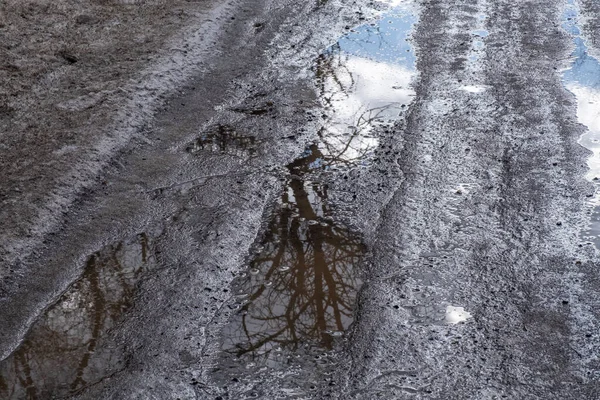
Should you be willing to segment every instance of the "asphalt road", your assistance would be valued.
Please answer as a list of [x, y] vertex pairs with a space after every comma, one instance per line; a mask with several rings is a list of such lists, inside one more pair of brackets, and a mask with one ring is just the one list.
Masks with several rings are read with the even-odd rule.
[[[210, 39], [189, 63], [166, 64], [165, 76], [172, 77], [180, 66], [186, 73], [169, 81], [154, 110], [128, 114], [136, 123], [105, 131], [98, 143], [109, 143], [90, 161], [72, 166], [87, 171], [45, 197], [45, 218], [18, 219], [4, 234], [0, 317], [0, 398], [154, 399], [600, 399], [599, 211], [595, 184], [600, 127], [595, 121], [600, 112], [600, 8], [595, 1], [421, 0], [376, 3], [356, 1], [274, 2], [263, 0], [237, 0], [212, 9], [201, 23]], [[142, 80], [131, 104], [144, 104]], [[6, 202], [19, 197], [7, 187], [2, 187]]]

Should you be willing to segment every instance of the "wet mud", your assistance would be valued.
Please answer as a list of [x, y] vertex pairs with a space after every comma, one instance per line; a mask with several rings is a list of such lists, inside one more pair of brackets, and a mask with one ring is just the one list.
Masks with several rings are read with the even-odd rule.
[[82, 276], [52, 305], [45, 312], [31, 328], [20, 345], [11, 356], [0, 363], [0, 396], [4, 399], [37, 399], [63, 397], [74, 394], [122, 369], [127, 361], [118, 349], [101, 347], [102, 340], [122, 319], [124, 315], [133, 305], [137, 284], [145, 273], [153, 266], [154, 258], [151, 242], [144, 233], [134, 239], [107, 247], [89, 257]]
[[[85, 259], [103, 238], [121, 237], [122, 232], [151, 232], [105, 248], [89, 256], [80, 277], [49, 305], [42, 294], [27, 304], [27, 315], [20, 319], [12, 312], [5, 348], [11, 355], [0, 363], [0, 397], [9, 399], [64, 398], [97, 399], [111, 398], [210, 399], [468, 399], [594, 400], [600, 398], [598, 262], [597, 251], [600, 215], [598, 195], [591, 194], [600, 177], [597, 117], [599, 64], [582, 22], [588, 18], [575, 2], [539, 1], [482, 0], [378, 1], [374, 11], [360, 2], [319, 1], [308, 4], [237, 0], [236, 15], [226, 15], [222, 41], [186, 94], [177, 95], [162, 120], [114, 162], [116, 167], [70, 219], [78, 221], [47, 247], [66, 242], [64, 260]], [[44, 306], [21, 341], [17, 328]], [[78, 266], [55, 263], [52, 270], [68, 275]], [[325, 40], [321, 31], [335, 19], [337, 31]], [[37, 263], [61, 250], [40, 253]], [[154, 244], [163, 252], [155, 258]]]
[[[39, 289], [40, 294], [27, 303], [28, 308], [11, 310], [11, 326], [4, 327], [2, 344], [9, 357], [4, 364], [3, 385], [12, 397], [26, 396], [28, 390], [36, 395], [72, 396], [86, 398], [119, 398], [124, 393], [132, 393], [131, 397], [186, 398], [206, 396], [200, 383], [211, 364], [212, 332], [229, 309], [223, 305], [229, 295], [228, 289], [233, 275], [238, 273], [247, 250], [256, 236], [261, 217], [276, 185], [274, 175], [280, 172], [273, 164], [285, 166], [305, 145], [307, 136], [298, 131], [307, 124], [305, 113], [314, 97], [313, 91], [293, 74], [281, 76], [263, 55], [283, 24], [309, 16], [316, 19], [310, 6], [293, 2], [273, 8], [267, 0], [227, 2], [218, 6], [228, 13], [213, 19], [219, 28], [214, 35], [200, 35], [210, 50], [194, 83], [177, 94], [186, 99], [172, 101], [159, 128], [145, 127], [140, 137], [115, 159], [105, 179], [81, 203], [65, 225], [61, 238], [69, 252], [65, 259], [82, 258], [102, 239], [118, 237], [125, 231], [146, 231], [146, 223], [166, 222], [168, 227], [160, 244], [169, 243], [160, 270], [160, 283], [154, 275], [142, 285], [143, 306], [137, 307], [135, 318], [109, 317], [91, 316], [98, 332], [109, 326], [109, 333], [88, 344], [86, 332], [81, 334], [82, 352], [70, 355], [61, 372], [47, 374], [47, 365], [35, 370], [37, 364], [56, 365], [58, 356], [48, 359], [38, 344], [50, 341], [51, 332], [40, 331], [47, 318], [43, 313], [37, 322], [27, 316], [48, 304], [42, 292], [64, 282], [48, 282]], [[295, 227], [301, 217], [291, 217], [298, 235], [309, 235], [324, 247], [361, 244], [356, 235], [330, 221], [330, 226]], [[325, 183], [315, 181], [314, 194], [307, 179], [305, 189], [290, 185], [318, 201], [319, 194], [327, 197]], [[231, 161], [231, 155], [247, 159], [255, 150], [265, 156], [253, 161], [251, 174], [246, 166]], [[328, 332], [335, 338], [340, 327], [349, 323], [345, 316], [341, 325], [336, 321], [320, 333], [319, 349]], [[65, 263], [45, 270], [48, 276], [58, 269], [68, 278], [79, 266]], [[269, 101], [255, 100], [257, 77], [265, 75], [259, 91], [268, 94]], [[34, 323], [22, 346], [17, 327], [24, 327]], [[166, 196], [153, 195], [161, 188], [182, 187]], [[261, 21], [268, 21], [260, 32], [246, 31]], [[115, 349], [112, 340], [117, 337], [129, 351]], [[25, 352], [29, 367], [23, 367], [15, 359]], [[299, 204], [297, 213], [311, 214], [304, 204]], [[339, 305], [345, 315], [350, 313], [351, 304]], [[77, 306], [79, 313], [94, 314], [93, 310]], [[92, 295], [103, 303], [109, 295]], [[274, 39], [287, 46], [289, 39]], [[311, 43], [322, 39], [311, 34]], [[324, 251], [318, 250], [316, 258], [320, 260]], [[55, 252], [51, 248], [39, 259]], [[329, 272], [321, 271], [317, 281]], [[90, 356], [82, 353], [91, 346]], [[334, 285], [332, 291], [343, 290]]]
[[591, 399], [597, 397], [597, 364], [585, 355], [597, 342], [590, 328], [597, 325], [596, 297], [588, 288], [598, 281], [593, 261], [585, 268], [577, 236], [586, 186], [582, 172], [587, 152], [576, 143], [582, 128], [573, 119], [573, 102], [562, 86], [557, 60], [569, 58], [571, 40], [560, 28], [561, 3], [488, 1], [423, 2], [415, 35], [419, 74], [415, 101], [409, 110], [407, 126], [394, 129], [406, 139], [399, 162], [405, 178], [386, 206], [372, 241], [373, 256], [368, 258], [370, 281], [363, 286], [343, 360], [352, 366], [336, 375], [344, 382], [333, 397], [343, 399], [395, 398], [444, 399], [482, 398]]

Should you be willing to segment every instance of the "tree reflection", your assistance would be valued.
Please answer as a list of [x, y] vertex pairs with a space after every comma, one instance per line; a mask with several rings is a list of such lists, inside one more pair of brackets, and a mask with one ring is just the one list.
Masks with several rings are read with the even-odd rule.
[[327, 51], [319, 55], [316, 61], [315, 72], [320, 99], [327, 108], [333, 106], [334, 99], [337, 95], [342, 94], [347, 95], [355, 85], [355, 81], [352, 73], [347, 67], [348, 54], [342, 52], [339, 42], [330, 47]]
[[224, 350], [238, 357], [249, 355], [255, 358], [267, 358], [273, 350], [285, 349], [294, 350], [303, 344], [313, 344], [323, 348], [331, 348], [333, 336], [346, 329], [352, 319], [353, 304], [360, 281], [357, 266], [364, 250], [360, 239], [344, 228], [331, 223], [327, 202], [327, 187], [317, 181], [309, 180], [311, 173], [322, 168], [324, 157], [315, 145], [310, 147], [302, 157], [288, 166], [291, 176], [282, 197], [282, 207], [272, 218], [263, 244], [263, 249], [250, 266], [250, 274], [238, 287], [238, 291], [247, 295], [238, 315], [225, 330]]
[[211, 127], [186, 148], [188, 152], [193, 154], [198, 152], [204, 150], [241, 157], [254, 156], [256, 151], [257, 139], [253, 136], [240, 135], [233, 126], [219, 124]]
[[115, 325], [126, 310], [131, 307], [136, 284], [152, 258], [147, 236], [142, 234], [133, 241], [108, 247], [90, 257], [83, 274], [43, 315], [32, 327], [17, 350], [0, 364], [0, 397], [4, 399], [31, 399], [50, 398], [72, 394], [104, 377], [118, 368], [123, 361], [121, 352], [98, 347], [101, 336]]

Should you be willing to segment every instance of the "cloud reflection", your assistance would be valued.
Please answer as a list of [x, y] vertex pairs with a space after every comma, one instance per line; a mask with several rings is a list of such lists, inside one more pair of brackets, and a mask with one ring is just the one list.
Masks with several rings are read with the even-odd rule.
[[376, 23], [363, 25], [344, 36], [319, 57], [316, 69], [317, 78], [320, 86], [322, 103], [327, 111], [328, 118], [320, 133], [321, 149], [325, 155], [332, 155], [338, 160], [366, 162], [370, 153], [378, 146], [378, 138], [373, 133], [374, 128], [380, 124], [391, 123], [399, 118], [413, 100], [415, 93], [411, 85], [416, 74], [414, 49], [408, 40], [416, 18], [409, 7], [400, 6], [381, 17]]

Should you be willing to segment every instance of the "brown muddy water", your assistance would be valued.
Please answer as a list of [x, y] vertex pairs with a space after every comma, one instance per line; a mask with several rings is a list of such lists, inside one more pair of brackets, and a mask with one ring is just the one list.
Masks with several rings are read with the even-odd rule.
[[361, 284], [358, 266], [365, 249], [359, 237], [346, 228], [333, 222], [327, 202], [327, 186], [310, 178], [311, 170], [321, 168], [322, 154], [314, 144], [298, 159], [288, 166], [290, 175], [281, 198], [281, 205], [273, 215], [258, 254], [250, 264], [248, 271], [237, 285], [236, 295], [239, 300], [239, 309], [236, 316], [224, 330], [223, 350], [236, 358], [244, 357], [253, 362], [265, 362], [269, 364], [285, 363], [291, 353], [282, 350], [293, 351], [308, 345], [331, 350], [333, 338], [342, 334], [352, 320], [352, 312], [356, 293]]

